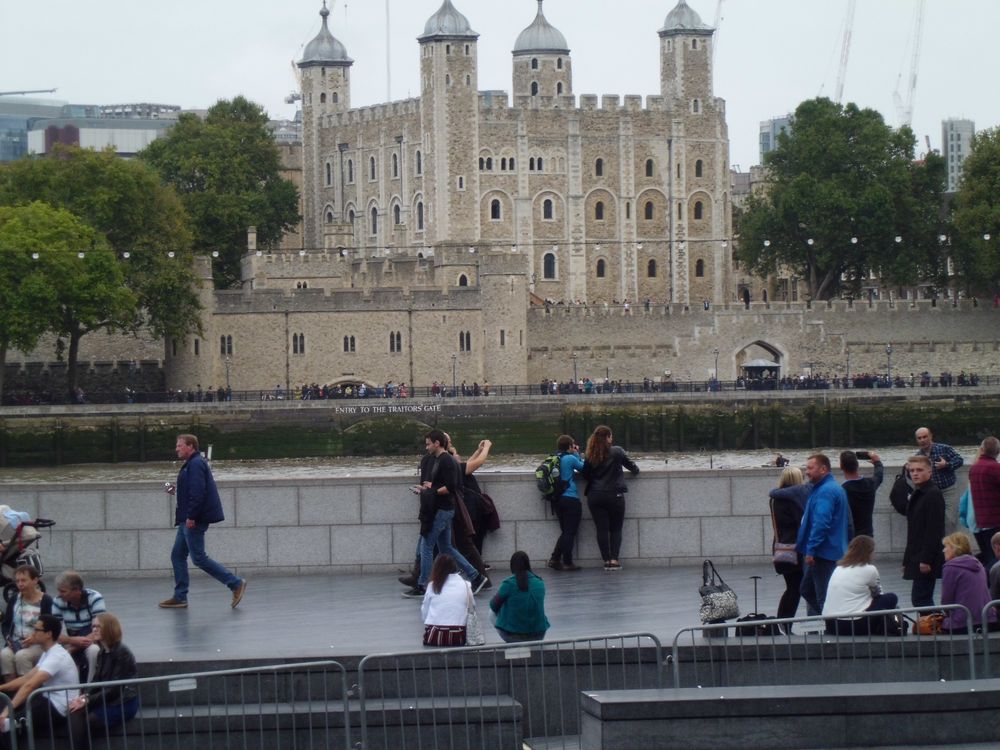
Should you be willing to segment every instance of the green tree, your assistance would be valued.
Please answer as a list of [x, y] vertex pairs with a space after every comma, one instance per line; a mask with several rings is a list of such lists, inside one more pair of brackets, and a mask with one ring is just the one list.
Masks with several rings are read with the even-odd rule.
[[953, 219], [952, 251], [957, 271], [963, 279], [969, 291], [996, 293], [1000, 287], [1000, 196], [1000, 129], [994, 128], [977, 133], [973, 139], [972, 150], [963, 164], [963, 176], [953, 204]]
[[240, 262], [246, 251], [246, 234], [249, 226], [256, 226], [259, 245], [266, 248], [276, 246], [284, 233], [298, 223], [298, 194], [294, 184], [280, 177], [280, 156], [272, 135], [267, 127], [268, 117], [262, 108], [242, 97], [236, 97], [232, 101], [222, 100], [209, 109], [204, 120], [192, 114], [183, 114], [166, 137], [155, 141], [140, 154], [140, 158], [157, 169], [165, 181], [177, 189], [192, 220], [197, 249], [220, 253], [212, 267], [216, 286], [220, 288], [237, 287], [241, 279]]
[[137, 308], [137, 298], [125, 285], [125, 277], [115, 254], [103, 236], [67, 210], [52, 207], [39, 201], [20, 207], [0, 207], [0, 250], [3, 254], [0, 289], [4, 309], [0, 316], [0, 366], [10, 343], [25, 350], [33, 347], [43, 332], [50, 331], [68, 340], [67, 371], [67, 390], [71, 396], [77, 385], [77, 365], [80, 340], [88, 333], [102, 329], [113, 331], [125, 330], [133, 326]]
[[52, 158], [24, 159], [0, 166], [0, 205], [23, 205], [36, 200], [67, 209], [100, 233], [118, 256], [119, 270], [129, 289], [135, 293], [137, 308], [132, 317], [133, 330], [145, 325], [156, 337], [180, 336], [199, 327], [199, 306], [191, 260], [191, 234], [183, 207], [174, 191], [163, 184], [155, 171], [139, 161], [121, 159], [110, 150], [102, 152], [68, 147], [58, 149]]
[[769, 178], [768, 190], [750, 199], [741, 223], [740, 247], [736, 256], [754, 273], [767, 276], [783, 266], [804, 279], [811, 299], [828, 299], [841, 292], [857, 293], [871, 271], [890, 284], [905, 284], [940, 277], [943, 271], [937, 239], [944, 174], [943, 161], [932, 154], [923, 164], [914, 162], [914, 136], [907, 127], [896, 131], [887, 126], [878, 112], [819, 98], [801, 103], [793, 116], [790, 132], [779, 136], [777, 148], [765, 157]]

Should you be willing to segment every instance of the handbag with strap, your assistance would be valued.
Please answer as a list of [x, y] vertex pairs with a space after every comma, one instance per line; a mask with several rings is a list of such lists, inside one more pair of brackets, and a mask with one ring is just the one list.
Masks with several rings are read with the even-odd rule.
[[716, 622], [739, 617], [739, 609], [736, 594], [723, 580], [714, 567], [713, 563], [706, 559], [703, 563], [703, 582], [699, 590], [702, 599], [702, 603], [699, 611], [701, 622], [706, 623]]
[[466, 627], [466, 645], [472, 646], [476, 646], [485, 644], [485, 636], [477, 612], [474, 599], [470, 588], [468, 591], [468, 613]]
[[786, 565], [799, 566], [799, 558], [795, 543], [780, 542], [774, 512], [774, 499], [770, 499], [770, 506], [772, 525], [774, 535], [772, 545], [772, 562], [776, 565]]

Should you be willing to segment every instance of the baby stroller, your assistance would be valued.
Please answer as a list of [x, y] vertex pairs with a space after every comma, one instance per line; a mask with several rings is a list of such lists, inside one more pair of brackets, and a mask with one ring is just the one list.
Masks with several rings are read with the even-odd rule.
[[[14, 579], [14, 572], [18, 566], [27, 564], [37, 569], [40, 574], [44, 573], [39, 549], [40, 529], [49, 528], [55, 525], [55, 521], [39, 518], [32, 520], [27, 513], [15, 510], [6, 505], [0, 504], [0, 584], [2, 588], [4, 604], [9, 603], [17, 596], [17, 588]], [[44, 592], [44, 585], [40, 583], [40, 587]]]

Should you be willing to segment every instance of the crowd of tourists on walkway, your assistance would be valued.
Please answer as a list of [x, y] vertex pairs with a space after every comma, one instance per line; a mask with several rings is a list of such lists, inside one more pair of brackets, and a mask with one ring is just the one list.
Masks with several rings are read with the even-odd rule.
[[[873, 519], [876, 493], [883, 480], [884, 469], [877, 453], [845, 451], [838, 458], [845, 480], [841, 486], [832, 478], [830, 458], [820, 452], [809, 457], [804, 478], [798, 467], [785, 467], [776, 489], [770, 491], [770, 508], [774, 531], [772, 547], [775, 571], [784, 577], [786, 588], [778, 604], [777, 618], [795, 618], [801, 597], [805, 602], [808, 616], [823, 616], [831, 633], [900, 633], [900, 618], [864, 616], [868, 613], [897, 609], [898, 595], [882, 591], [878, 570], [873, 564], [876, 547]], [[969, 487], [961, 495], [956, 472], [965, 461], [950, 445], [934, 441], [931, 429], [922, 426], [915, 433], [918, 450], [894, 481], [889, 497], [893, 508], [906, 518], [906, 543], [902, 563], [903, 579], [911, 582], [910, 602], [913, 608], [934, 608], [937, 579], [942, 579], [940, 605], [963, 605], [932, 616], [936, 631], [956, 633], [997, 628], [997, 610], [988, 608], [984, 624], [982, 615], [989, 602], [1000, 598], [1000, 442], [995, 436], [984, 439], [969, 473]], [[860, 460], [872, 463], [872, 476], [860, 476]], [[973, 555], [973, 537], [980, 553]], [[966, 609], [973, 620], [967, 623]]]

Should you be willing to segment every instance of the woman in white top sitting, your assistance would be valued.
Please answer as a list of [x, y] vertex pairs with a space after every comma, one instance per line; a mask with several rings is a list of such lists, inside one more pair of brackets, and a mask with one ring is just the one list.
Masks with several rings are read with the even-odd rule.
[[422, 603], [422, 615], [425, 628], [423, 642], [424, 646], [441, 647], [466, 646], [466, 627], [470, 602], [472, 601], [472, 591], [468, 582], [459, 575], [457, 565], [453, 557], [445, 552], [437, 556], [432, 567], [429, 581]]
[[[852, 539], [843, 558], [839, 560], [830, 580], [822, 613], [827, 620], [827, 631], [832, 634], [849, 635], [886, 634], [886, 617], [854, 617], [850, 615], [873, 611], [897, 609], [898, 600], [896, 593], [882, 593], [878, 569], [872, 564], [875, 548], [873, 537], [859, 534]], [[887, 627], [891, 633], [894, 623]]]

